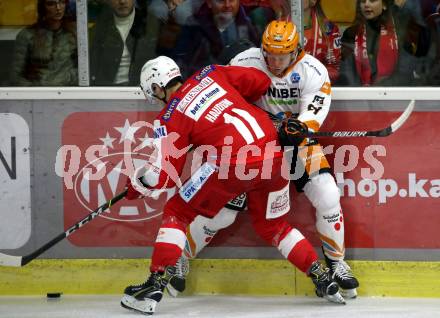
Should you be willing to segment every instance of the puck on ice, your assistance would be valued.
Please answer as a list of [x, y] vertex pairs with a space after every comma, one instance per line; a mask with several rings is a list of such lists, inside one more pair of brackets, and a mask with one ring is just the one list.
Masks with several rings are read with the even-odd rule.
[[52, 298], [50, 299], [55, 298], [59, 298], [61, 297], [61, 293], [57, 292], [53, 293], [47, 293], [47, 298]]

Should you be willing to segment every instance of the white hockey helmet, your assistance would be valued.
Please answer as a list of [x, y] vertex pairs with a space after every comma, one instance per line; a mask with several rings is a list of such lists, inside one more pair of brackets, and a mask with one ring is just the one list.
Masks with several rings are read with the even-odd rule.
[[173, 79], [177, 77], [181, 77], [181, 73], [179, 68], [177, 64], [171, 58], [164, 56], [160, 56], [156, 58], [148, 61], [144, 65], [141, 71], [140, 80], [140, 84], [141, 88], [145, 95], [151, 97], [155, 97], [153, 90], [152, 85], [155, 84], [163, 88]]

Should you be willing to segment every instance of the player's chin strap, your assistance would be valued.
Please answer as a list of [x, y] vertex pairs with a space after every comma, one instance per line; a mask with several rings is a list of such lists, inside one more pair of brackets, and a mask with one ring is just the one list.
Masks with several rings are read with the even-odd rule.
[[167, 92], [165, 88], [165, 87], [164, 88], [163, 86], [159, 88], [164, 92], [164, 97], [161, 98], [155, 94], [152, 94], [153, 97], [161, 101], [162, 101], [166, 106], [168, 102], [166, 98]]

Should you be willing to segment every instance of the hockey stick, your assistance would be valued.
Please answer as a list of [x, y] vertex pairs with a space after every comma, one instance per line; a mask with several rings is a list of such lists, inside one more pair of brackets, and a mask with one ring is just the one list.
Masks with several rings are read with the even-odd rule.
[[415, 100], [411, 100], [410, 102], [402, 114], [389, 126], [380, 130], [372, 131], [344, 131], [322, 132], [321, 131], [315, 132], [309, 132], [303, 136], [312, 138], [319, 137], [385, 137], [390, 135], [399, 129], [406, 121], [409, 117], [413, 110], [415, 105]]
[[[415, 100], [411, 100], [410, 102], [402, 114], [389, 126], [380, 130], [372, 131], [330, 131], [328, 132], [324, 131], [312, 132], [310, 131], [306, 133], [302, 134], [298, 134], [298, 136], [303, 137], [307, 137], [311, 138], [320, 137], [385, 137], [390, 135], [396, 131], [404, 124], [411, 114], [414, 108], [415, 104]], [[270, 118], [279, 125], [282, 120], [271, 113], [267, 112]]]
[[73, 233], [81, 227], [95, 218], [100, 215], [114, 204], [126, 196], [128, 190], [124, 190], [123, 192], [117, 195], [93, 211], [81, 220], [72, 226], [67, 230], [59, 235], [36, 250], [29, 254], [24, 256], [14, 256], [0, 253], [0, 265], [2, 266], [21, 267], [27, 264], [52, 247], [62, 240], [67, 237]]

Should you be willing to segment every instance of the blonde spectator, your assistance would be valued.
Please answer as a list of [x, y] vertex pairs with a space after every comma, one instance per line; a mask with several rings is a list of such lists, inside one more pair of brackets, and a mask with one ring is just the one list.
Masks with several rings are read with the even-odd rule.
[[20, 31], [16, 38], [14, 58], [11, 71], [11, 84], [19, 86], [72, 86], [78, 84], [77, 61], [77, 50], [73, 19], [66, 14], [66, 7], [68, 4], [68, 0], [38, 0], [37, 11], [38, 9], [38, 19], [36, 23]]

